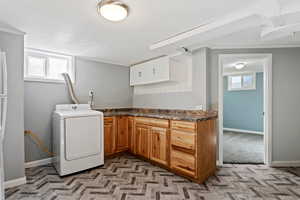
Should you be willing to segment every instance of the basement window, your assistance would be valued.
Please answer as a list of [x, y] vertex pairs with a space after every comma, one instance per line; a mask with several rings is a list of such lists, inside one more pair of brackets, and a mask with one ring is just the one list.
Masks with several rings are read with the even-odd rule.
[[231, 91], [248, 90], [255, 90], [256, 88], [256, 74], [254, 73], [249, 73], [251, 74], [232, 75], [228, 76], [228, 90]]
[[25, 69], [24, 70], [24, 80], [27, 81], [49, 82], [60, 83], [65, 83], [63, 78], [62, 73], [68, 73], [73, 83], [75, 76], [75, 71], [73, 57], [66, 55], [38, 50], [29, 49], [25, 49], [24, 64]]

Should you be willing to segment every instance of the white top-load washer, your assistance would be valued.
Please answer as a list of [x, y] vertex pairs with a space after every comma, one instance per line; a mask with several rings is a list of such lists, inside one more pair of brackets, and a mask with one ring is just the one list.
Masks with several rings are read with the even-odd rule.
[[62, 176], [99, 166], [104, 164], [103, 123], [103, 113], [97, 111], [91, 110], [90, 106], [86, 104], [67, 104], [65, 105], [56, 105], [56, 109], [53, 114], [53, 142], [54, 164], [55, 167], [60, 176]]

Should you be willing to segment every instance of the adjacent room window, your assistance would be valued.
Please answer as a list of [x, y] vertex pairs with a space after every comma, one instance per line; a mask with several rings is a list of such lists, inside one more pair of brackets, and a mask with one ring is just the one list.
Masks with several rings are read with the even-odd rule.
[[25, 56], [24, 58], [25, 62], [24, 64], [25, 68], [24, 73], [24, 77], [25, 81], [32, 81], [55, 82], [63, 82], [63, 78], [61, 74], [64, 73], [68, 73], [73, 82], [74, 82], [75, 69], [73, 63], [73, 58], [74, 57], [56, 53], [50, 53], [43, 51], [39, 50], [25, 49]]
[[255, 90], [256, 88], [256, 74], [254, 73], [250, 73], [252, 74], [248, 74], [232, 75], [228, 76], [228, 89], [229, 91], [244, 90]]

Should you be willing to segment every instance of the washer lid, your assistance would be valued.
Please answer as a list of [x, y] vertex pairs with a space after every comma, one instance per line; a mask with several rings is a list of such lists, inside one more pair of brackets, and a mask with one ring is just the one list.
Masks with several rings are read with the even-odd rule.
[[103, 116], [103, 113], [98, 111], [90, 110], [88, 111], [55, 111], [55, 113], [59, 115], [62, 118], [79, 117], [96, 116]]
[[92, 110], [91, 110], [89, 105], [85, 104], [67, 104], [63, 105], [57, 105], [54, 113], [60, 116], [60, 118], [78, 117], [95, 116], [103, 116], [103, 113], [98, 111]]

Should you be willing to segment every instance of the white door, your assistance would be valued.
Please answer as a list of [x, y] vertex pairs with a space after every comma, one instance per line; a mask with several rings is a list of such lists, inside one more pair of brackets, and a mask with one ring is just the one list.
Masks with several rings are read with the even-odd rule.
[[90, 116], [88, 117], [79, 117], [69, 118], [65, 120], [65, 154], [66, 160], [74, 160], [99, 154], [102, 152], [101, 147], [102, 141], [102, 136], [101, 129], [102, 131], [101, 122], [101, 116]]

